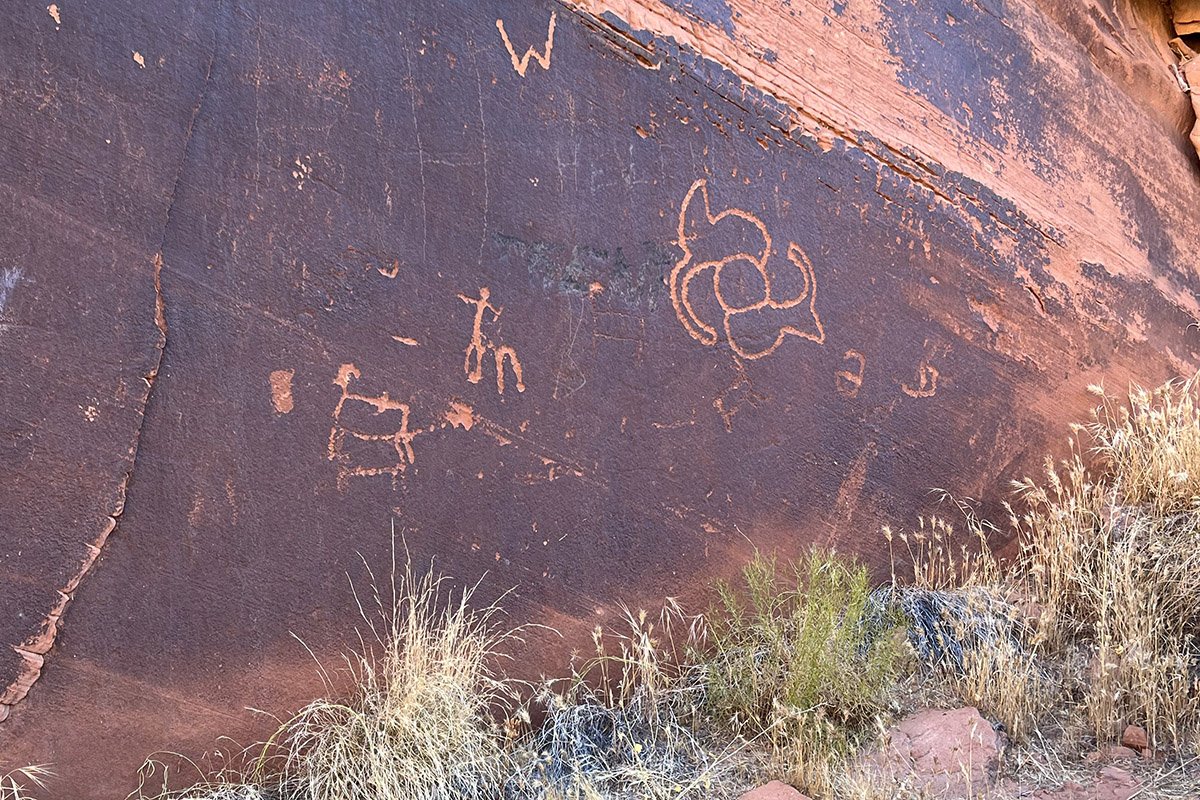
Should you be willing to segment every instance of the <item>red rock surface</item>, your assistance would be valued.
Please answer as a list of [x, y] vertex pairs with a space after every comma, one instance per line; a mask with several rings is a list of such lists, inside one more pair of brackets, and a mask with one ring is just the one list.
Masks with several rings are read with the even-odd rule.
[[793, 553], [830, 543], [888, 573], [877, 527], [927, 512], [931, 485], [996, 505], [1008, 480], [1034, 469], [1089, 406], [1088, 383], [1156, 382], [1198, 367], [1196, 156], [1187, 139], [1194, 113], [1171, 73], [1170, 24], [1160, 3], [634, 0], [349, 4], [330, 1], [112, 2], [13, 5], [2, 42], [0, 289], [0, 499], [0, 752], [16, 763], [56, 763], [60, 797], [122, 797], [143, 757], [159, 749], [198, 755], [224, 734], [250, 742], [271, 726], [246, 706], [284, 714], [323, 689], [299, 635], [329, 664], [352, 639], [356, 607], [344, 577], [362, 554], [377, 571], [389, 562], [393, 521], [414, 553], [495, 597], [508, 589], [511, 618], [561, 628], [515, 655], [530, 677], [559, 670], [571, 648], [618, 607], [698, 598], [709, 579], [734, 573], [754, 547]]
[[980, 797], [994, 785], [1001, 751], [1004, 745], [1003, 739], [977, 709], [969, 707], [951, 710], [929, 709], [908, 716], [889, 729], [884, 746], [864, 756], [857, 768], [883, 786], [903, 786], [921, 796], [948, 798]]
[[1146, 749], [1150, 746], [1149, 738], [1146, 730], [1140, 726], [1136, 725], [1128, 725], [1122, 733], [1121, 744], [1126, 747], [1140, 752]]

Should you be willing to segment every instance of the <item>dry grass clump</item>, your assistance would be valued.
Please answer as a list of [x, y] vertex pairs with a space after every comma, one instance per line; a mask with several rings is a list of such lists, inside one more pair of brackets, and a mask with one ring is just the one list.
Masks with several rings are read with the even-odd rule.
[[914, 565], [914, 583], [891, 588], [891, 600], [910, 621], [910, 640], [923, 662], [961, 698], [1001, 722], [1017, 742], [1026, 742], [1044, 722], [1057, 729], [1084, 731], [1100, 743], [1118, 739], [1127, 723], [1146, 727], [1154, 749], [1187, 750], [1200, 731], [1200, 476], [1200, 416], [1194, 380], [1147, 391], [1135, 387], [1123, 403], [1097, 389], [1102, 401], [1091, 424], [1077, 427], [1070, 458], [1058, 465], [1048, 461], [1043, 481], [1026, 479], [1016, 484], [1022, 512], [1012, 516], [1021, 551], [1012, 565], [1000, 566], [986, 549], [986, 525], [968, 515], [966, 537], [958, 537], [943, 520], [924, 521], [916, 534], [900, 534]]
[[496, 625], [497, 605], [471, 609], [471, 587], [454, 596], [442, 589], [443, 580], [431, 571], [417, 578], [408, 562], [398, 577], [393, 564], [390, 598], [381, 596], [372, 575], [373, 607], [369, 613], [359, 604], [370, 635], [361, 638], [361, 651], [347, 660], [355, 685], [353, 697], [345, 702], [323, 699], [312, 702], [281, 726], [264, 752], [259, 772], [276, 773], [284, 795], [314, 800], [478, 800], [494, 798], [512, 766], [493, 714], [514, 700], [513, 686], [495, 671], [501, 645], [515, 634]]
[[31, 792], [37, 789], [45, 789], [47, 780], [54, 776], [48, 764], [40, 764], [11, 769], [6, 772], [0, 773], [0, 800], [35, 800]]
[[1059, 470], [1048, 464], [1045, 485], [1027, 479], [1018, 485], [1027, 510], [1018, 521], [1023, 543], [1022, 570], [1041, 609], [1042, 635], [1049, 650], [1077, 650], [1087, 655], [1088, 673], [1078, 688], [1080, 712], [1099, 741], [1115, 739], [1126, 722], [1145, 726], [1155, 747], [1182, 747], [1200, 728], [1200, 640], [1200, 419], [1194, 379], [1148, 391], [1136, 387], [1124, 403], [1096, 388], [1102, 402], [1092, 423], [1080, 429], [1091, 438], [1094, 468], [1090, 470], [1079, 447]]
[[757, 555], [744, 570], [744, 586], [719, 585], [720, 607], [709, 616], [710, 649], [701, 662], [709, 707], [715, 718], [736, 733], [749, 738], [766, 737], [774, 746], [774, 772], [792, 783], [818, 795], [829, 792], [836, 769], [864, 733], [872, 729], [895, 684], [898, 650], [895, 636], [896, 620], [873, 600], [865, 569], [826, 551], [815, 550], [782, 574], [775, 559]]
[[[127, 800], [230, 800], [276, 800], [282, 796], [276, 792], [269, 792], [256, 785], [244, 782], [236, 777], [219, 772], [209, 775], [201, 771], [202, 782], [180, 789], [171, 789], [172, 781], [170, 766], [161, 760], [152, 758], [145, 760], [139, 771], [139, 786], [127, 796]], [[151, 788], [154, 783], [160, 784], [155, 790]]]
[[[182, 754], [174, 752], [159, 752], [146, 759], [138, 770], [138, 786], [128, 794], [126, 800], [248, 800], [279, 800], [280, 795], [246, 781], [248, 759], [253, 761], [252, 748], [232, 747], [221, 747], [205, 755], [202, 764]], [[177, 788], [185, 783], [185, 776], [194, 776], [200, 781], [183, 788]], [[233, 744], [231, 740], [221, 737], [226, 744]]]
[[[276, 800], [284, 795], [269, 792], [255, 785], [242, 783], [223, 783], [211, 781], [207, 781], [185, 789], [175, 791], [165, 790], [159, 794], [153, 796], [162, 800]], [[133, 796], [145, 797], [145, 794]]]
[[[677, 642], [671, 626], [688, 620], [671, 604], [654, 624], [643, 610], [636, 615], [624, 608], [625, 631], [610, 637], [598, 626], [592, 634], [596, 653], [557, 692], [551, 682], [537, 695], [547, 717], [527, 751], [523, 766], [509, 783], [509, 797], [536, 800], [653, 800], [736, 797], [745, 787], [739, 779], [747, 762], [738, 747], [717, 741], [702, 725], [705, 686], [700, 671], [686, 660], [682, 651], [693, 652], [704, 637], [702, 618], [693, 618], [682, 643]], [[610, 653], [606, 642], [616, 639], [616, 650]]]
[[933, 677], [962, 702], [977, 707], [987, 716], [1001, 723], [1009, 736], [1020, 742], [1028, 740], [1054, 691], [1052, 678], [1028, 637], [1029, 629], [1020, 620], [1018, 610], [997, 591], [986, 587], [935, 590], [916, 587], [895, 587], [889, 591], [891, 601], [909, 618], [909, 640], [921, 663]]
[[1023, 743], [1031, 735], [1052, 694], [1052, 681], [1033, 644], [1036, 626], [1022, 607], [1021, 596], [987, 545], [985, 524], [968, 511], [966, 534], [960, 534], [942, 517], [923, 518], [914, 533], [883, 531], [891, 547], [898, 539], [905, 547], [913, 567], [913, 582], [904, 584], [895, 580], [886, 590], [887, 599], [907, 621], [909, 641], [923, 666], [960, 701], [977, 707], [986, 715], [1000, 722], [1009, 736]]

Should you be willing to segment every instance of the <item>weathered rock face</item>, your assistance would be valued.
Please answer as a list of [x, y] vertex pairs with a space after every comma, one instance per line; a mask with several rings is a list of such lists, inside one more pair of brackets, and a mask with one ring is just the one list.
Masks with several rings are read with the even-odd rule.
[[0, 566], [0, 749], [8, 760], [57, 763], [62, 797], [111, 797], [128, 788], [139, 760], [159, 747], [198, 753], [223, 732], [248, 739], [263, 728], [244, 706], [282, 711], [320, 690], [315, 668], [291, 632], [325, 655], [351, 639], [357, 555], [386, 570], [393, 522], [415, 555], [495, 593], [515, 585], [510, 612], [564, 629], [568, 645], [532, 641], [520, 662], [534, 675], [613, 606], [695, 591], [711, 576], [733, 572], [753, 545], [793, 552], [830, 542], [883, 569], [878, 523], [912, 518], [933, 486], [992, 500], [1005, 480], [1031, 468], [1085, 408], [1087, 383], [1152, 382], [1195, 369], [1196, 157], [1187, 140], [1192, 114], [1170, 71], [1169, 26], [1159, 3], [1038, 4], [1031, 2], [621, 0], [365, 4], [230, 1], [65, 3], [12, 10], [2, 47], [4, 196], [9, 222], [0, 232], [0, 435], [5, 516]]

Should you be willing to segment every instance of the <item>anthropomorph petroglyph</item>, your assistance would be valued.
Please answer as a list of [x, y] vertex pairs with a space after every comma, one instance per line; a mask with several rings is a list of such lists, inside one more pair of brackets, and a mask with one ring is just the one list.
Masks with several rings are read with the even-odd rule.
[[525, 77], [531, 58], [535, 59], [545, 70], [549, 70], [556, 19], [556, 12], [552, 11], [550, 18], [544, 54], [539, 53], [532, 45], [527, 49], [523, 56], [518, 57], [515, 49], [505, 29], [503, 20], [497, 18], [496, 25], [505, 47], [510, 56], [513, 68], [519, 76]]
[[413, 439], [419, 432], [409, 430], [410, 409], [407, 404], [391, 399], [386, 391], [378, 395], [366, 395], [351, 391], [351, 383], [361, 379], [361, 373], [353, 363], [342, 364], [333, 382], [342, 391], [332, 415], [333, 422], [328, 443], [328, 459], [339, 466], [338, 485], [342, 488], [351, 477], [391, 476], [393, 490], [409, 464], [414, 463]]
[[524, 392], [526, 387], [523, 381], [523, 368], [514, 348], [492, 342], [483, 331], [486, 313], [491, 313], [493, 322], [499, 319], [504, 308], [492, 305], [490, 301], [490, 290], [486, 287], [480, 287], [478, 299], [460, 293], [457, 297], [465, 303], [475, 307], [472, 337], [465, 351], [464, 369], [469, 383], [479, 383], [484, 373], [484, 360], [489, 351], [494, 355], [497, 391], [502, 395], [505, 390], [505, 363], [507, 362], [514, 375], [518, 392]]
[[772, 238], [765, 224], [755, 214], [731, 206], [714, 214], [706, 179], [693, 182], [680, 207], [677, 245], [684, 253], [670, 274], [670, 291], [676, 314], [690, 336], [708, 347], [716, 344], [723, 333], [734, 353], [750, 361], [772, 354], [789, 335], [821, 344], [825, 341], [825, 330], [816, 309], [817, 286], [812, 264], [799, 245], [789, 242], [785, 259], [772, 259]]

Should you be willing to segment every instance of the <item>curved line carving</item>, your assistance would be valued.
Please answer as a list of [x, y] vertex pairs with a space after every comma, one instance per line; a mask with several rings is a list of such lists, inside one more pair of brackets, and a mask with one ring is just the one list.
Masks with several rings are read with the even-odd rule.
[[[799, 245], [789, 241], [787, 252], [788, 267], [798, 270], [803, 280], [802, 288], [794, 297], [780, 298], [775, 295], [769, 262], [773, 240], [765, 224], [755, 214], [732, 206], [714, 213], [706, 179], [697, 179], [690, 187], [681, 204], [677, 229], [677, 244], [684, 253], [669, 276], [670, 294], [677, 318], [691, 337], [705, 346], [714, 346], [720, 338], [717, 321], [706, 321], [692, 303], [692, 285], [698, 279], [711, 280], [714, 294], [723, 316], [719, 324], [732, 350], [743, 359], [755, 360], [772, 354], [790, 334], [822, 345], [825, 340], [825, 331], [816, 308], [817, 284], [811, 262]], [[692, 245], [697, 237], [688, 235], [688, 217], [698, 196], [702, 204], [699, 208], [708, 227], [715, 227], [730, 218], [742, 219], [758, 232], [763, 246], [755, 252], [737, 251], [721, 257], [696, 262]], [[760, 296], [747, 302], [734, 302], [722, 287], [723, 272], [730, 265], [738, 261], [748, 263], [761, 279], [763, 289]], [[767, 346], [755, 348], [735, 333], [734, 324], [740, 315], [779, 312], [770, 323], [778, 329], [774, 338]], [[807, 313], [795, 313], [797, 308], [804, 308]]]

